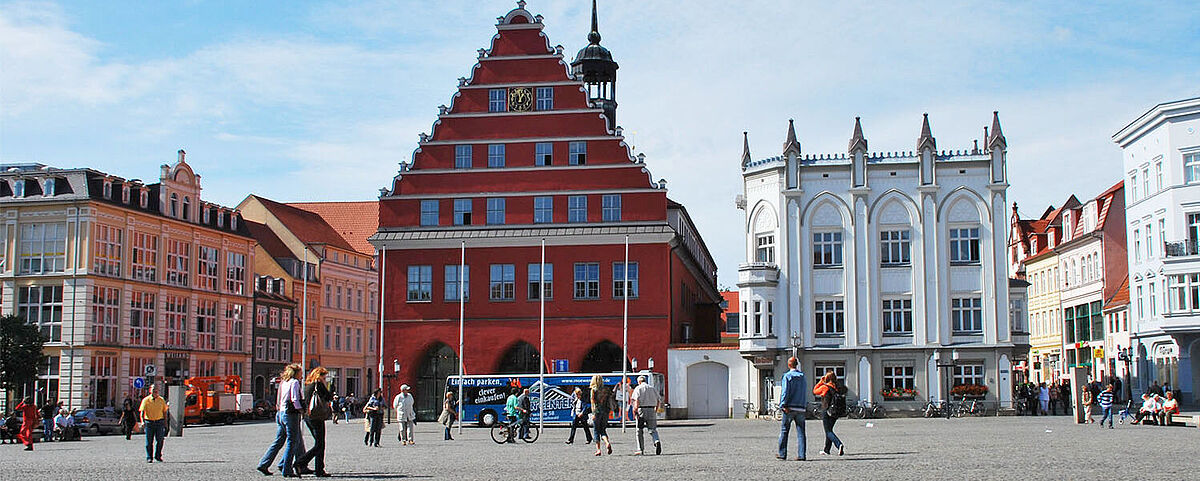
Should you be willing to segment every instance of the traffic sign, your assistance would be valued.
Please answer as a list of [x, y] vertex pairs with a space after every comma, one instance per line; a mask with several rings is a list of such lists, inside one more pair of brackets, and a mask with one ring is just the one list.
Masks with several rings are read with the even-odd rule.
[[145, 387], [146, 383], [145, 384], [145, 379], [141, 377], [138, 377], [134, 379], [133, 384], [134, 388], [139, 389], [141, 389]]
[[147, 364], [144, 368], [144, 374], [149, 377], [155, 376], [157, 373], [157, 369], [156, 365], [152, 364]]
[[553, 362], [553, 369], [555, 373], [562, 373], [569, 372], [569, 359], [555, 359]]

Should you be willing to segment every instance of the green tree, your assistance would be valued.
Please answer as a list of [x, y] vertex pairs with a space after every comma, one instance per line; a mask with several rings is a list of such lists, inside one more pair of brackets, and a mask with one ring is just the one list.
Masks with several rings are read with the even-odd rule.
[[44, 363], [46, 357], [42, 352], [43, 345], [48, 339], [41, 334], [38, 326], [27, 323], [22, 317], [10, 315], [0, 317], [0, 389], [16, 391], [36, 379], [38, 367]]

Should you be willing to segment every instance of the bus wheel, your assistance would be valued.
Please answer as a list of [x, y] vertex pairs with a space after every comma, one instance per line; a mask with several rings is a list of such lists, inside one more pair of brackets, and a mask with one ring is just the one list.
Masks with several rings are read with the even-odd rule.
[[492, 426], [496, 424], [498, 419], [496, 413], [490, 410], [485, 411], [481, 412], [478, 418], [478, 422], [481, 427], [488, 427]]

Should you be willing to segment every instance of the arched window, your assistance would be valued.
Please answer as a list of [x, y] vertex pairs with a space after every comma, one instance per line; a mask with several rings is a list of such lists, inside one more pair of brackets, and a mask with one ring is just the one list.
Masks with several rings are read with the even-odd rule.
[[173, 193], [170, 195], [169, 208], [169, 215], [172, 217], [178, 217], [178, 198], [177, 194]]
[[182, 208], [182, 220], [190, 220], [190, 213], [191, 205], [189, 197], [185, 196], [183, 199]]

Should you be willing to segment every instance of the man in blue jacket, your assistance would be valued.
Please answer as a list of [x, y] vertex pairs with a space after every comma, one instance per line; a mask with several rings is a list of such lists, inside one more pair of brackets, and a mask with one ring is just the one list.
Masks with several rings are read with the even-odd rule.
[[798, 369], [798, 360], [792, 356], [788, 361], [789, 371], [782, 377], [782, 390], [780, 398], [780, 407], [783, 415], [777, 459], [786, 460], [786, 452], [791, 424], [795, 422], [798, 432], [798, 461], [806, 460], [805, 414], [807, 386], [804, 374]]

